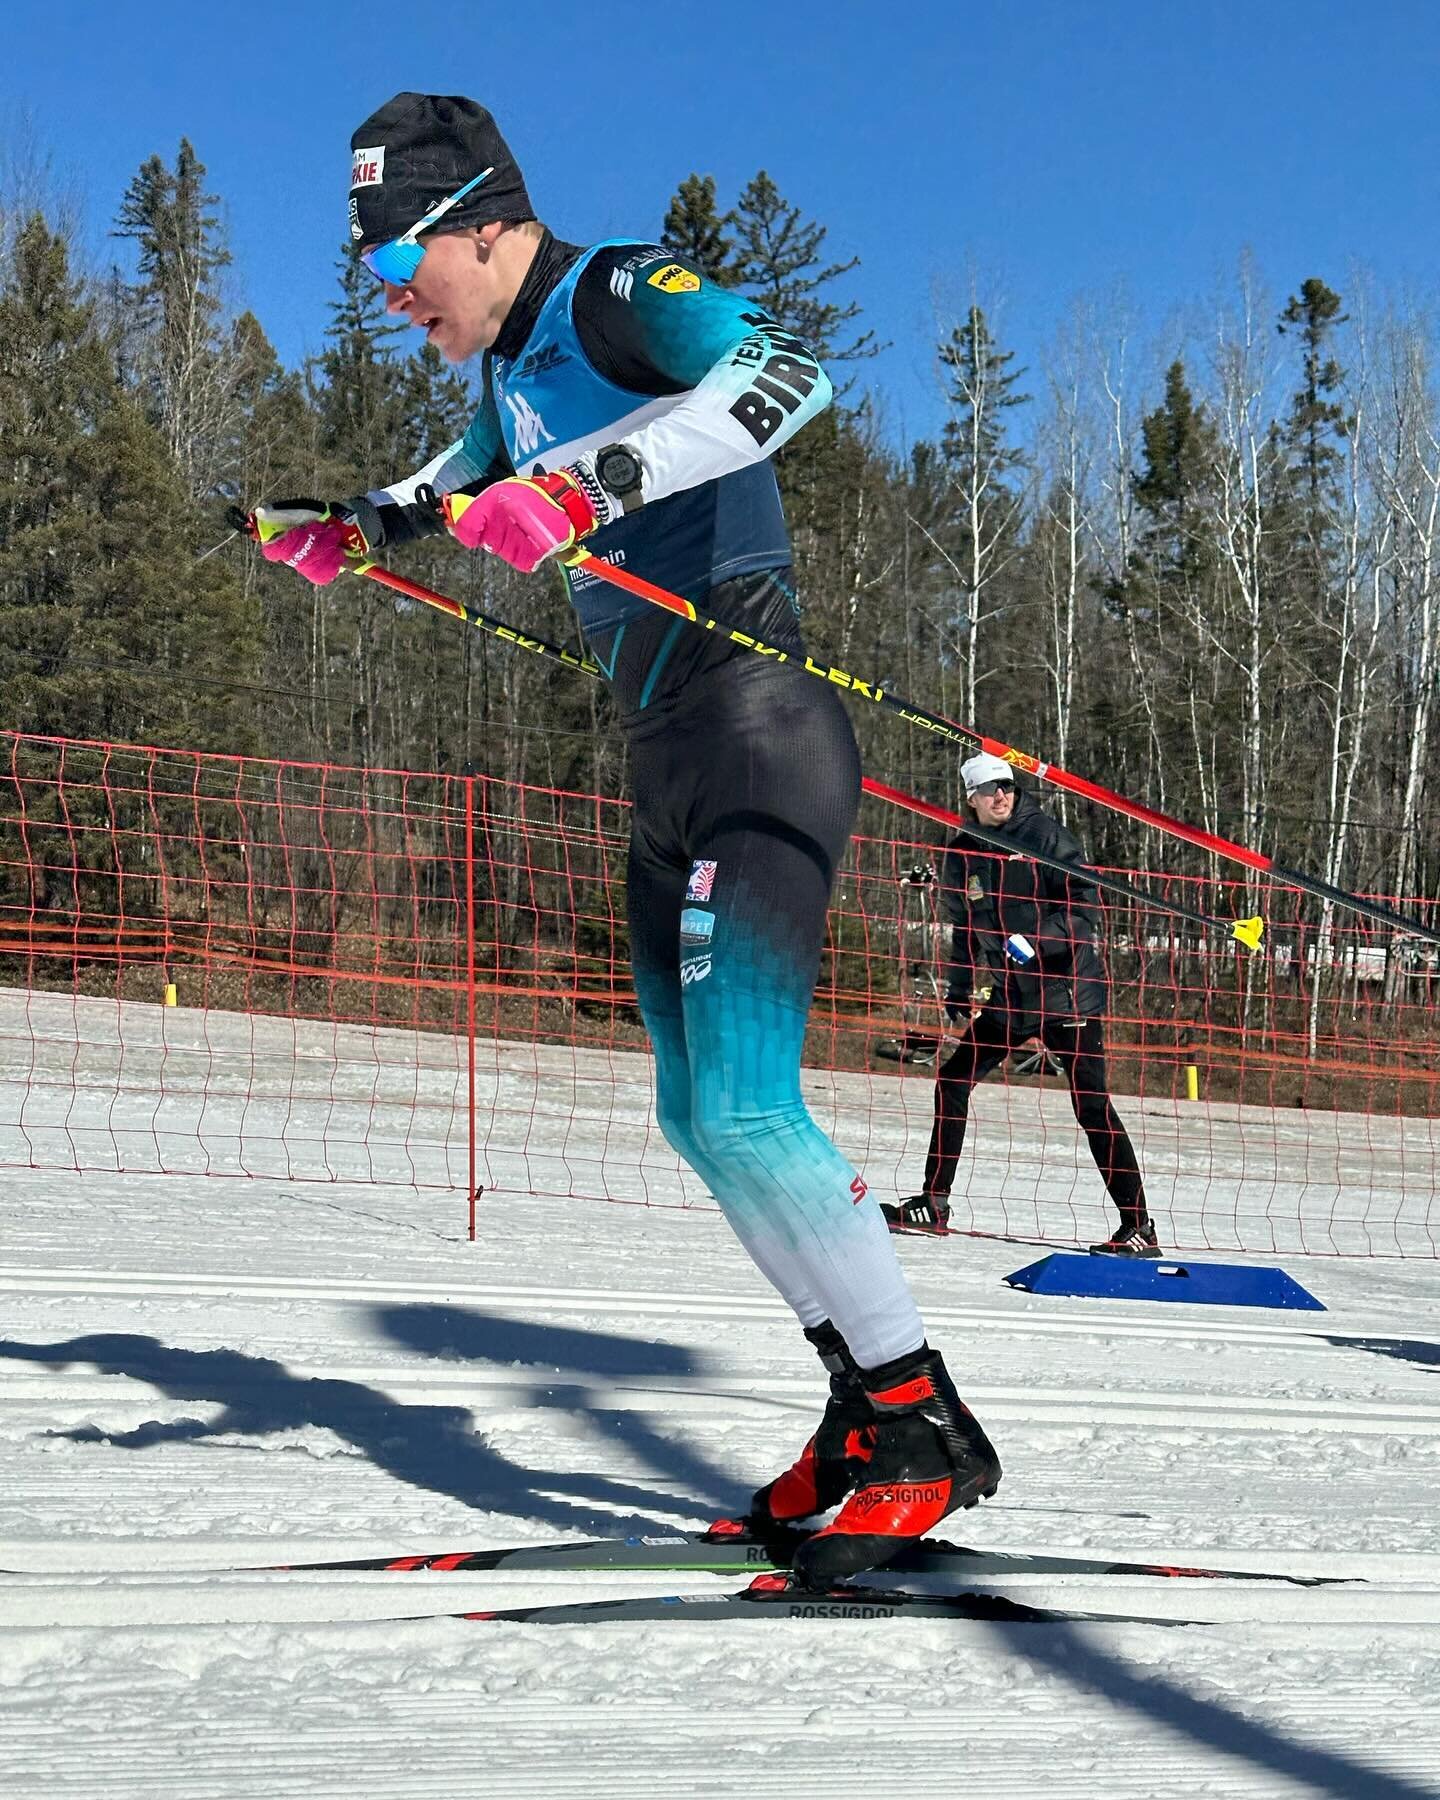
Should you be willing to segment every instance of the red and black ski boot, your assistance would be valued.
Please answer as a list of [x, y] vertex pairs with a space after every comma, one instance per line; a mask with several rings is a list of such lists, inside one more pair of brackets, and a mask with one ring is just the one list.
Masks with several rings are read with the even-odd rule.
[[805, 1336], [813, 1344], [830, 1376], [830, 1392], [822, 1421], [792, 1466], [754, 1494], [747, 1522], [757, 1536], [771, 1526], [792, 1524], [825, 1512], [838, 1505], [863, 1477], [875, 1438], [875, 1417], [860, 1371], [838, 1330], [829, 1322], [805, 1330]]
[[831, 1523], [797, 1547], [792, 1567], [798, 1584], [823, 1590], [861, 1571], [885, 1565], [908, 1543], [926, 1535], [950, 1512], [971, 1506], [995, 1493], [1002, 1474], [999, 1458], [978, 1422], [960, 1400], [938, 1353], [923, 1347], [863, 1375], [865, 1389], [877, 1419], [874, 1445], [864, 1477]]

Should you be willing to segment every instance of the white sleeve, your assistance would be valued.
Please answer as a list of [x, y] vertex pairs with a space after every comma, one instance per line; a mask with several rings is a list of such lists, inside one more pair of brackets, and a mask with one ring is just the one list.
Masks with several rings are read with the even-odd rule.
[[623, 439], [640, 459], [645, 472], [643, 498], [649, 502], [723, 476], [769, 456], [830, 404], [834, 392], [830, 380], [804, 343], [773, 324], [759, 324], [670, 409]]

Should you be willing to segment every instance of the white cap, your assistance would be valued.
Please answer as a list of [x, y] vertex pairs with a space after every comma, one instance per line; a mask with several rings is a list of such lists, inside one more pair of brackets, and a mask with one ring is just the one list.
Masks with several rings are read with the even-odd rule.
[[999, 780], [1014, 783], [1015, 773], [1013, 767], [1001, 758], [989, 753], [981, 752], [963, 763], [960, 770], [967, 796], [972, 795], [982, 783]]

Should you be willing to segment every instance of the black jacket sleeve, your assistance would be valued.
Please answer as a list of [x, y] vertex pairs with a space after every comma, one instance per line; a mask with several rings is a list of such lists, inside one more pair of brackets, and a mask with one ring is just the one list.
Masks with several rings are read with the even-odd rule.
[[946, 1002], [964, 1006], [984, 991], [994, 989], [1001, 940], [993, 895], [984, 873], [985, 856], [966, 851], [964, 839], [958, 835], [946, 845], [941, 867], [941, 905], [950, 929], [950, 957], [947, 973]]
[[[1037, 865], [1037, 951], [1067, 962], [1076, 936], [1092, 941], [1098, 929], [1098, 889], [1081, 876], [1069, 876], [1043, 865]], [[1031, 847], [1045, 855], [1084, 866], [1086, 856], [1079, 841], [1059, 822], [1039, 813], [1033, 815], [1034, 828], [1027, 839]]]

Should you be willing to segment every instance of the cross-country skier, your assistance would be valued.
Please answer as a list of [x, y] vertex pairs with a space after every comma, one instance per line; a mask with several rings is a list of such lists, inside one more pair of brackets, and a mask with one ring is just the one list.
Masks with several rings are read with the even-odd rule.
[[1002, 858], [958, 834], [947, 846], [941, 876], [941, 901], [953, 929], [947, 1005], [964, 1027], [960, 1041], [938, 1068], [935, 1113], [922, 1193], [882, 1209], [893, 1230], [942, 1232], [948, 1228], [951, 1193], [966, 1131], [970, 1091], [1018, 1044], [1037, 1036], [1066, 1077], [1074, 1112], [1121, 1221], [1114, 1234], [1091, 1252], [1146, 1257], [1159, 1255], [1157, 1232], [1149, 1216], [1134, 1148], [1107, 1090], [1103, 1021], [1108, 989], [1098, 944], [1095, 888], [1025, 857], [1025, 849], [1083, 864], [1082, 846], [1028, 794], [1017, 793], [1013, 768], [997, 756], [982, 752], [961, 765], [967, 800], [979, 823], [1014, 843], [1017, 854]]
[[[634, 794], [627, 904], [637, 997], [655, 1051], [658, 1119], [668, 1140], [708, 1184], [752, 1259], [793, 1308], [831, 1378], [824, 1418], [794, 1465], [753, 1496], [757, 1525], [841, 1511], [797, 1551], [797, 1578], [818, 1587], [886, 1561], [905, 1543], [996, 1488], [1000, 1462], [926, 1338], [883, 1219], [864, 1182], [812, 1121], [800, 1096], [800, 1057], [835, 870], [852, 830], [860, 773], [853, 733], [838, 697], [786, 666], [745, 653], [581, 572], [565, 571], [589, 650], [606, 674], [629, 741]], [[769, 456], [830, 402], [831, 385], [810, 349], [762, 310], [651, 242], [567, 245], [537, 221], [519, 169], [489, 112], [469, 99], [400, 93], [354, 133], [348, 229], [359, 256], [385, 287], [388, 310], [419, 326], [452, 364], [479, 355], [480, 408], [462, 439], [414, 476], [339, 503], [279, 501], [253, 515], [266, 555], [323, 584], [354, 555], [443, 531], [526, 572], [580, 543], [792, 652], [801, 642], [788, 538]]]

